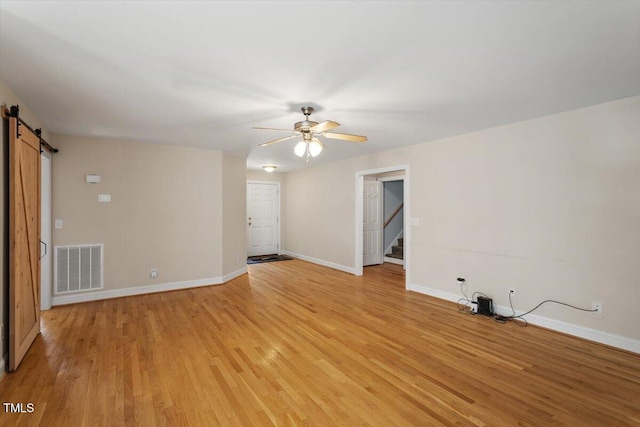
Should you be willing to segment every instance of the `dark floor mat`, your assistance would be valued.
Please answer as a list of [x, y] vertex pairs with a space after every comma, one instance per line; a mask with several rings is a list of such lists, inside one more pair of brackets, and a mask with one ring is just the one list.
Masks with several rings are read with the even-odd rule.
[[278, 255], [272, 254], [274, 255], [252, 256], [247, 258], [247, 264], [254, 264], [267, 262], [271, 262], [288, 260], [292, 260], [293, 258], [286, 255]]

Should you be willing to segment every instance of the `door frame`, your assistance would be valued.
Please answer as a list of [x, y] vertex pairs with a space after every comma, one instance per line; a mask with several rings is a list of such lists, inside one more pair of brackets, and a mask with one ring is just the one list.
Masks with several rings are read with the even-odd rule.
[[[52, 154], [47, 150], [41, 151], [41, 225], [40, 238], [42, 242], [46, 243], [45, 255], [41, 255], [40, 263], [41, 275], [41, 281], [40, 290], [41, 294], [40, 309], [44, 311], [52, 308], [53, 278], [53, 262], [52, 227], [51, 228], [52, 220]], [[48, 236], [49, 242], [45, 241]]]
[[411, 227], [408, 226], [410, 217], [410, 169], [408, 164], [365, 170], [355, 172], [355, 255], [354, 274], [357, 276], [363, 276], [363, 199], [362, 195], [364, 190], [364, 176], [384, 173], [389, 172], [404, 171], [404, 191], [403, 196], [404, 210], [403, 219], [405, 226], [404, 240], [405, 268], [405, 286], [407, 289], [410, 283], [411, 273], [410, 251], [411, 249]]
[[[259, 184], [276, 185], [277, 187], [276, 218], [277, 216], [277, 254], [280, 255], [282, 254], [281, 236], [281, 183], [278, 181], [269, 181], [251, 180], [247, 180], [247, 187], [251, 184]], [[245, 243], [246, 248], [248, 249], [250, 234], [248, 228], [246, 234], [247, 237]], [[245, 212], [245, 224], [247, 228], [248, 226], [246, 222], [248, 217], [248, 211], [249, 207], [247, 203], [247, 209]], [[247, 196], [249, 193], [249, 189], [247, 188]]]

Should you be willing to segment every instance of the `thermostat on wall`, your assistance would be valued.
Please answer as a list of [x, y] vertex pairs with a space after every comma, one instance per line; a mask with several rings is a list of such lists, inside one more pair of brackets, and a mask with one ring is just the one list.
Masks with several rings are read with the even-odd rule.
[[101, 177], [100, 175], [88, 174], [86, 176], [85, 174], [85, 179], [86, 183], [101, 183]]

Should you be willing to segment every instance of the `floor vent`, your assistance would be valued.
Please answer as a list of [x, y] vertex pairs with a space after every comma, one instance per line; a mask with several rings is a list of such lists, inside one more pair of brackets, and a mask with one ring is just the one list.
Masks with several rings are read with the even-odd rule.
[[55, 258], [54, 262], [55, 270], [54, 274], [55, 280], [54, 288], [55, 294], [102, 289], [103, 287], [103, 244], [92, 244], [90, 245], [62, 246], [55, 246]]

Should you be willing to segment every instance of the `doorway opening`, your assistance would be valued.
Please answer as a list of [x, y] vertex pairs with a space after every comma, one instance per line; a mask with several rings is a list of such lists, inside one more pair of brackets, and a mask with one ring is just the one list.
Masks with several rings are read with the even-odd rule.
[[396, 264], [404, 266], [404, 231], [406, 225], [404, 221], [404, 174], [400, 175], [379, 177], [378, 180], [382, 182], [383, 210], [383, 250], [384, 262]]
[[[354, 267], [355, 275], [359, 276], [363, 274], [363, 266], [372, 260], [371, 252], [379, 251], [380, 263], [384, 262], [384, 249], [383, 226], [385, 221], [383, 203], [380, 199], [378, 210], [379, 214], [378, 218], [372, 218], [372, 214], [376, 208], [371, 207], [379, 202], [371, 202], [376, 199], [374, 192], [378, 191], [383, 199], [383, 183], [387, 181], [402, 181], [402, 206], [396, 215], [401, 215], [403, 229], [402, 233], [403, 253], [403, 262], [405, 270], [405, 288], [410, 282], [410, 244], [411, 240], [409, 223], [410, 213], [410, 188], [409, 165], [398, 165], [389, 167], [359, 171], [355, 173], [355, 263]], [[377, 224], [377, 232], [372, 233], [373, 224]], [[365, 251], [368, 256], [365, 262]], [[371, 181], [380, 183], [374, 185]], [[371, 190], [376, 187], [380, 190]], [[369, 237], [364, 237], [367, 232]], [[367, 229], [364, 228], [367, 222]], [[394, 239], [400, 237], [396, 235]], [[371, 242], [375, 238], [375, 243]]]
[[43, 311], [51, 309], [52, 305], [53, 273], [52, 263], [53, 257], [52, 232], [51, 226], [52, 222], [52, 155], [48, 150], [41, 151], [41, 231], [40, 244], [41, 290], [40, 307]]

